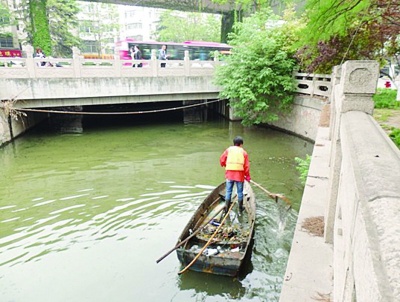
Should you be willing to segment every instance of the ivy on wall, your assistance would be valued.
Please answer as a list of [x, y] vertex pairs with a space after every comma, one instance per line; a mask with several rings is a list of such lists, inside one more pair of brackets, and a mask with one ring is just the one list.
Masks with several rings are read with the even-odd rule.
[[30, 14], [32, 26], [32, 36], [33, 44], [34, 48], [41, 48], [46, 55], [47, 56], [51, 55], [52, 50], [48, 18], [46, 14], [46, 8], [47, 0], [30, 0], [29, 3]]

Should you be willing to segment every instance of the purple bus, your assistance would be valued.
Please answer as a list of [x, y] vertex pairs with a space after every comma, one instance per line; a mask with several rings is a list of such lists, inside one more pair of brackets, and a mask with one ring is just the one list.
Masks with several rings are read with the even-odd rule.
[[168, 60], [184, 60], [184, 51], [189, 49], [190, 60], [213, 60], [216, 50], [221, 54], [229, 54], [232, 47], [227, 44], [214, 42], [192, 41], [186, 41], [182, 43], [166, 42], [144, 41], [137, 41], [133, 39], [126, 39], [116, 43], [119, 48], [120, 58], [122, 60], [131, 60], [130, 48], [136, 45], [139, 47], [142, 53], [142, 57], [145, 61], [151, 59], [152, 50], [155, 49], [158, 56], [158, 51], [163, 45], [167, 45], [167, 50]]

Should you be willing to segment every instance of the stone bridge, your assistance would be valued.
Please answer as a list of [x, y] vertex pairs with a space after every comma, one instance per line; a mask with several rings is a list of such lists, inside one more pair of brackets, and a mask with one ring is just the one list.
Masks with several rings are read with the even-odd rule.
[[[84, 106], [168, 102], [172, 101], [206, 103], [218, 99], [220, 88], [213, 83], [213, 77], [216, 66], [224, 63], [219, 61], [190, 61], [188, 51], [183, 61], [167, 61], [166, 67], [162, 68], [154, 52], [151, 60], [143, 61], [143, 68], [131, 68], [133, 61], [121, 61], [117, 55], [114, 60], [97, 60], [83, 59], [75, 48], [73, 59], [45, 58], [46, 66], [41, 66], [42, 59], [35, 58], [29, 53], [34, 50], [27, 48], [27, 58], [0, 58], [5, 67], [0, 67], [0, 99], [3, 104], [3, 109], [0, 113], [0, 145], [17, 136], [40, 119], [37, 115], [29, 114], [27, 119], [14, 120], [7, 117], [6, 111], [12, 109], [28, 109], [77, 107]], [[298, 84], [298, 92], [303, 95], [326, 97], [330, 92], [330, 76], [322, 75], [310, 75], [298, 73], [294, 76]], [[225, 100], [213, 105], [215, 110], [233, 120], [234, 115], [227, 105]], [[314, 134], [309, 130], [303, 130], [303, 136], [310, 139]], [[308, 99], [299, 101], [308, 103]]]

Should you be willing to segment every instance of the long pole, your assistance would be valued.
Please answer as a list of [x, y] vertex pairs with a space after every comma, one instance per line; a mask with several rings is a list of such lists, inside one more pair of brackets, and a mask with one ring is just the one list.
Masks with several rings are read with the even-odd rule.
[[213, 220], [223, 209], [222, 207], [220, 210], [218, 210], [216, 214], [205, 224], [201, 227], [200, 227], [189, 236], [178, 244], [173, 248], [157, 260], [156, 263], [158, 263], [179, 247], [185, 243], [193, 237], [199, 232]]
[[279, 197], [281, 199], [284, 201], [291, 207], [291, 202], [287, 197], [282, 194], [270, 193], [272, 192], [270, 192], [259, 184], [252, 180], [250, 180], [251, 183], [255, 185], [266, 193], [267, 193], [267, 195], [274, 199], [277, 203]]
[[212, 240], [216, 235], [223, 225], [223, 224], [228, 216], [234, 205], [234, 203], [233, 201], [229, 209], [225, 215], [223, 219], [218, 227], [208, 241], [203, 247], [193, 260], [183, 269], [177, 274], [180, 275], [187, 271], [197, 260], [201, 255], [206, 248], [210, 245]]

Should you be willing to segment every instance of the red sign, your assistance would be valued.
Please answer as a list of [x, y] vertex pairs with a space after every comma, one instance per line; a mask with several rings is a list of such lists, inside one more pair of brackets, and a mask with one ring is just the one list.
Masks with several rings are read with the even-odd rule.
[[21, 50], [15, 49], [0, 49], [0, 57], [22, 57], [22, 55]]

